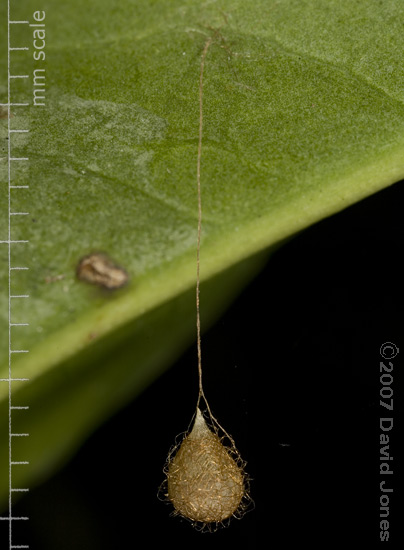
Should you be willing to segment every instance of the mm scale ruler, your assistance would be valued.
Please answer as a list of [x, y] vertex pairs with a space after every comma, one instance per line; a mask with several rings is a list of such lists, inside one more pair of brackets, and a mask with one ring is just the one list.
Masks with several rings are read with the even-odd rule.
[[[28, 492], [27, 488], [15, 486], [14, 481], [16, 468], [26, 468], [29, 463], [13, 455], [13, 444], [17, 438], [24, 438], [30, 435], [15, 428], [13, 420], [18, 410], [18, 415], [25, 414], [29, 407], [13, 401], [13, 386], [25, 383], [29, 379], [13, 377], [13, 363], [18, 354], [25, 354], [29, 351], [14, 345], [15, 340], [23, 341], [23, 334], [15, 331], [24, 331], [29, 324], [15, 317], [20, 301], [29, 299], [29, 295], [21, 291], [21, 285], [18, 281], [19, 274], [29, 269], [25, 262], [17, 261], [13, 258], [28, 258], [28, 241], [15, 237], [13, 229], [18, 219], [30, 213], [18, 209], [18, 204], [23, 200], [22, 193], [26, 193], [27, 185], [20, 185], [18, 176], [22, 164], [27, 165], [29, 159], [19, 153], [15, 143], [21, 135], [30, 132], [27, 128], [19, 126], [18, 121], [25, 118], [21, 116], [30, 104], [24, 101], [23, 96], [28, 100], [29, 85], [30, 79], [28, 74], [18, 74], [22, 71], [13, 71], [13, 59], [15, 55], [21, 56], [28, 48], [26, 44], [15, 43], [14, 37], [23, 35], [16, 27], [29, 25], [29, 21], [17, 20], [13, 19], [10, 4], [12, 0], [1, 0], [7, 2], [7, 101], [0, 106], [3, 114], [2, 119], [7, 118], [7, 155], [8, 191], [7, 195], [8, 205], [8, 231], [6, 236], [0, 234], [0, 245], [8, 248], [8, 377], [0, 379], [0, 383], [8, 385], [8, 489], [8, 513], [4, 511], [0, 518], [0, 528], [8, 525], [8, 550], [30, 548], [22, 539], [24, 535], [17, 527], [29, 517], [19, 517], [14, 512], [15, 493]], [[1, 539], [0, 547], [5, 549], [4, 538]]]

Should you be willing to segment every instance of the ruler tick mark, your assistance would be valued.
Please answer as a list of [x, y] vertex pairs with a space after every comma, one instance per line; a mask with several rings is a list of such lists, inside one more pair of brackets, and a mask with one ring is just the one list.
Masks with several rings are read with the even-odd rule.
[[26, 240], [4, 240], [0, 241], [0, 244], [10, 244], [23, 243], [27, 243], [30, 241]]
[[29, 519], [28, 517], [6, 517], [2, 516], [1, 515], [0, 520], [6, 521], [15, 520], [21, 520], [25, 521]]
[[0, 381], [7, 382], [20, 381], [29, 381], [29, 378], [1, 378]]

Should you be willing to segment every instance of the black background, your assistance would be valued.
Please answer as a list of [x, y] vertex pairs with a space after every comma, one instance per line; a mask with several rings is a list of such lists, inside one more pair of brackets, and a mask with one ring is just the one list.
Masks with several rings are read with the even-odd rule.
[[[184, 548], [280, 548], [305, 544], [318, 549], [334, 544], [379, 545], [379, 484], [384, 478], [394, 489], [390, 502], [390, 541], [383, 546], [402, 548], [403, 495], [401, 490], [403, 462], [398, 444], [402, 436], [402, 417], [403, 376], [400, 370], [404, 353], [402, 303], [403, 185], [399, 183], [306, 230], [277, 251], [264, 270], [213, 328], [202, 336], [205, 391], [217, 420], [233, 435], [253, 480], [251, 489], [256, 508], [240, 521], [234, 520], [230, 527], [209, 535], [196, 532], [188, 522], [170, 516], [170, 507], [156, 498], [166, 454], [176, 435], [186, 429], [194, 411], [197, 389], [195, 346], [137, 399], [100, 428], [61, 472], [22, 499], [13, 512], [31, 517], [29, 521], [15, 527], [14, 542], [37, 550], [110, 549], [143, 547]], [[381, 345], [387, 341], [394, 342], [402, 351], [393, 361], [394, 427], [391, 434], [394, 476], [380, 477], [379, 417], [390, 415], [379, 406]]]

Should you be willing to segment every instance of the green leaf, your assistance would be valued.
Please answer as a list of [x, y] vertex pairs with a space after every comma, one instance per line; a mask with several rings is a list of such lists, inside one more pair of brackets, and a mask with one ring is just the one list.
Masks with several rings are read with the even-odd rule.
[[[195, 331], [194, 293], [197, 213], [196, 170], [199, 122], [199, 83], [201, 54], [208, 37], [214, 38], [206, 59], [204, 78], [204, 118], [201, 175], [203, 210], [203, 230], [201, 251], [202, 305], [205, 326], [219, 315], [264, 260], [256, 254], [404, 176], [404, 69], [402, 64], [404, 4], [398, 0], [345, 2], [326, 0], [239, 0], [199, 3], [191, 1], [136, 0], [115, 4], [91, 0], [83, 11], [81, 2], [46, 0], [46, 65], [42, 65], [22, 52], [12, 52], [13, 74], [25, 74], [46, 67], [45, 107], [32, 106], [33, 78], [12, 82], [13, 102], [30, 101], [31, 107], [12, 107], [11, 128], [29, 128], [31, 133], [12, 135], [13, 156], [30, 158], [12, 172], [13, 183], [30, 187], [11, 191], [11, 210], [31, 213], [10, 218], [12, 240], [30, 239], [29, 245], [11, 245], [12, 266], [29, 266], [29, 271], [12, 271], [11, 294], [29, 294], [30, 298], [12, 300], [12, 323], [30, 323], [30, 327], [11, 327], [12, 349], [29, 349], [29, 354], [12, 354], [12, 376], [31, 380], [13, 383], [13, 403], [31, 408], [13, 414], [13, 426], [32, 435], [14, 442], [15, 460], [30, 460], [30, 467], [16, 470], [15, 482], [20, 486], [39, 482], [70, 454], [96, 425], [143, 388], [192, 341]], [[78, 280], [74, 272], [80, 258], [93, 251], [103, 251], [125, 268], [131, 279], [127, 287], [109, 293]], [[3, 271], [1, 285], [1, 378], [8, 378], [8, 270]], [[8, 440], [8, 384], [0, 381], [1, 441]], [[28, 44], [33, 52], [32, 26], [12, 26], [12, 44]], [[0, 165], [1, 182], [7, 183], [7, 118], [1, 121], [2, 159]], [[1, 193], [0, 239], [8, 240], [8, 193]], [[37, 7], [32, 1], [13, 5], [13, 19], [30, 19]], [[6, 43], [2, 37], [1, 75], [7, 75]], [[1, 443], [0, 471], [7, 471], [8, 453]], [[7, 496], [9, 478], [0, 478], [0, 501]], [[3, 266], [8, 264], [8, 252], [4, 243], [0, 247]], [[1, 103], [7, 102], [7, 85], [0, 85]]]

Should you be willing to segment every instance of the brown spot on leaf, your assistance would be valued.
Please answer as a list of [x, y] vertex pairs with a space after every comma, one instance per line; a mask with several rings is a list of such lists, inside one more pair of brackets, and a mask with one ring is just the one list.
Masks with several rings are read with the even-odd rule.
[[64, 279], [65, 278], [65, 274], [61, 274], [59, 275], [49, 276], [45, 277], [45, 281], [47, 284], [59, 281]]
[[[8, 117], [8, 108], [3, 106], [0, 106], [0, 119], [7, 119]], [[13, 118], [14, 115], [11, 112], [10, 114], [10, 118]]]
[[76, 271], [77, 277], [81, 280], [97, 285], [110, 290], [121, 288], [123, 286], [127, 283], [129, 278], [127, 273], [123, 268], [116, 264], [104, 253], [93, 253], [82, 258], [79, 262]]

